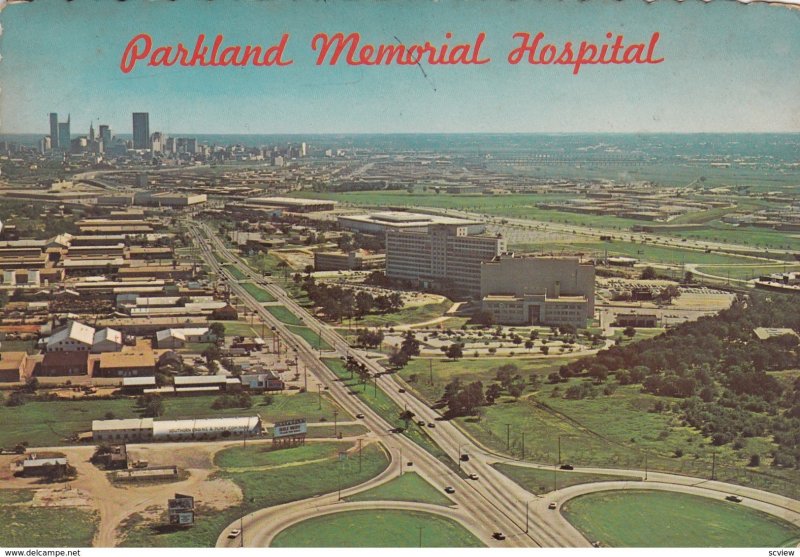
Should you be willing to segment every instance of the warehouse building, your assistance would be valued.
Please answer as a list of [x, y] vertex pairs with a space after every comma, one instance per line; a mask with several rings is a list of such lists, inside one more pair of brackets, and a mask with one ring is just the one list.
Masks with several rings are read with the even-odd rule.
[[138, 352], [125, 352], [121, 353], [113, 352], [100, 354], [95, 365], [93, 376], [98, 377], [133, 377], [154, 376], [156, 369], [156, 361], [155, 356], [152, 350], [146, 350]]
[[482, 309], [492, 314], [496, 322], [506, 324], [551, 325], [571, 325], [577, 327], [586, 327], [586, 321], [594, 315], [594, 266], [575, 257], [518, 256], [511, 254], [497, 257], [481, 265], [481, 291]]
[[156, 421], [151, 418], [108, 420], [96, 420], [92, 422], [93, 442], [139, 442], [162, 441], [205, 440], [223, 439], [233, 437], [257, 437], [263, 432], [261, 417], [256, 416], [251, 417], [235, 417]]
[[172, 328], [161, 330], [156, 333], [156, 344], [157, 348], [182, 348], [188, 343], [197, 343], [214, 342], [216, 338], [208, 327], [196, 327], [192, 328]]
[[23, 380], [28, 354], [25, 352], [13, 351], [15, 352], [0, 352], [0, 383], [19, 382]]
[[385, 267], [386, 257], [384, 254], [373, 254], [361, 250], [346, 252], [338, 251], [314, 252], [314, 265], [315, 271], [363, 270], [364, 269], [375, 269]]

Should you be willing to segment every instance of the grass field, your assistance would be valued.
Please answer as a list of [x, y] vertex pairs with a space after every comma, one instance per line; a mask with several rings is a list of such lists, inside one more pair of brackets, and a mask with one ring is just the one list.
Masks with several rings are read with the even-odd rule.
[[562, 242], [526, 243], [516, 244], [510, 247], [515, 250], [536, 253], [582, 252], [588, 254], [604, 255], [607, 251], [609, 256], [623, 256], [632, 257], [648, 263], [676, 265], [689, 264], [702, 264], [706, 265], [723, 264], [750, 264], [757, 263], [756, 259], [739, 256], [714, 253], [708, 253], [699, 250], [685, 249], [616, 240], [612, 242], [586, 241], [584, 237], [575, 237], [575, 241], [566, 240]]
[[74, 508], [38, 507], [16, 504], [30, 501], [33, 495], [33, 490], [0, 490], [0, 544], [6, 547], [90, 547], [98, 521], [96, 513], [88, 510]]
[[[29, 402], [19, 407], [0, 406], [0, 423], [5, 425], [0, 431], [0, 447], [12, 447], [18, 442], [26, 441], [32, 446], [53, 446], [61, 444], [73, 434], [91, 430], [91, 420], [104, 419], [109, 411], [117, 418], [129, 418], [140, 417], [133, 398], [104, 400], [84, 400], [49, 402]], [[270, 405], [264, 405], [262, 397], [253, 397], [253, 405], [250, 409], [232, 408], [215, 410], [211, 408], [216, 395], [164, 398], [164, 413], [161, 419], [234, 416], [249, 416], [259, 413], [266, 422], [305, 417], [310, 421], [333, 421], [333, 409], [339, 410], [339, 420], [350, 419], [345, 411], [332, 403], [328, 396], [323, 396], [320, 411], [317, 393], [300, 393], [291, 395], [274, 395]]]
[[252, 337], [255, 333], [252, 327], [248, 323], [241, 321], [217, 321], [225, 325], [225, 333], [226, 337], [231, 336], [237, 336]]
[[[559, 437], [561, 448], [561, 462], [581, 466], [617, 467], [644, 470], [646, 457], [649, 468], [705, 478], [711, 478], [712, 460], [716, 457], [716, 479], [759, 488], [794, 497], [800, 496], [797, 480], [797, 471], [770, 467], [771, 454], [775, 447], [770, 439], [760, 437], [744, 438], [741, 449], [734, 449], [732, 444], [716, 447], [697, 430], [682, 425], [678, 412], [671, 411], [672, 399], [642, 393], [639, 386], [619, 386], [608, 396], [599, 387], [595, 396], [576, 401], [562, 398], [566, 388], [583, 380], [578, 378], [556, 385], [544, 383], [536, 393], [525, 396], [518, 401], [502, 398], [493, 405], [485, 407], [482, 419], [458, 418], [458, 423], [483, 444], [517, 458], [521, 456], [522, 434], [525, 433], [525, 459], [533, 462], [550, 464], [558, 461]], [[761, 454], [761, 466], [747, 467], [750, 454]], [[659, 412], [652, 411], [658, 400], [666, 404], [667, 409]]]
[[214, 465], [224, 469], [232, 468], [263, 467], [272, 467], [292, 462], [296, 463], [338, 457], [338, 451], [347, 445], [338, 443], [311, 443], [294, 448], [279, 450], [271, 450], [270, 445], [252, 445], [246, 448], [236, 447], [222, 451], [215, 456]]
[[256, 285], [252, 283], [245, 283], [241, 285], [256, 301], [263, 303], [264, 302], [272, 302], [276, 299], [268, 292], [264, 290]]
[[[405, 380], [410, 383], [414, 391], [418, 393], [429, 402], [434, 402], [440, 399], [443, 394], [445, 386], [454, 378], [458, 377], [464, 382], [481, 381], [485, 383], [494, 379], [497, 368], [507, 364], [513, 364], [517, 366], [521, 375], [526, 378], [531, 374], [546, 375], [557, 370], [560, 366], [570, 360], [566, 358], [541, 359], [529, 358], [465, 358], [455, 361], [439, 358], [414, 358], [405, 367], [399, 371], [400, 376]], [[431, 374], [434, 380], [431, 384]]]
[[441, 302], [410, 307], [393, 313], [368, 315], [353, 322], [353, 328], [365, 327], [384, 326], [388, 327], [405, 324], [411, 324], [425, 322], [442, 316], [454, 303], [449, 300], [445, 300]]
[[[342, 380], [343, 384], [347, 387], [389, 423], [395, 427], [405, 427], [405, 422], [399, 418], [402, 410], [396, 403], [387, 396], [381, 388], [376, 389], [374, 383], [366, 385], [360, 384], [357, 376], [350, 380], [350, 374], [344, 367], [343, 363], [337, 359], [323, 359], [324, 363]], [[409, 423], [410, 427], [402, 433], [408, 437], [453, 470], [459, 470], [457, 464], [437, 445], [431, 439], [423, 427], [418, 426], [414, 423]]]
[[25, 341], [19, 340], [4, 340], [0, 343], [3, 352], [27, 352], [28, 354], [32, 354], [36, 353], [36, 341], [34, 340]]
[[318, 332], [306, 326], [300, 326], [288, 325], [287, 328], [295, 334], [305, 340], [313, 349], [324, 350], [332, 350], [332, 348], [325, 340], [321, 338]]
[[277, 535], [272, 543], [272, 547], [384, 547], [397, 548], [420, 547], [445, 547], [450, 548], [473, 547], [484, 547], [483, 543], [461, 525], [447, 518], [427, 513], [392, 510], [369, 510], [367, 511], [351, 511], [316, 517], [292, 526]]
[[452, 501], [441, 491], [433, 486], [415, 472], [407, 472], [384, 484], [346, 498], [347, 501], [405, 501], [425, 503], [447, 506], [453, 505]]
[[529, 492], [539, 495], [574, 485], [607, 481], [636, 481], [641, 480], [640, 476], [620, 476], [605, 474], [599, 474], [575, 472], [565, 472], [555, 469], [541, 469], [518, 466], [502, 463], [497, 463], [492, 466], [511, 479]]
[[277, 306], [265, 306], [266, 309], [273, 315], [282, 322], [291, 325], [303, 326], [303, 321], [301, 320], [287, 308], [281, 305]]
[[564, 503], [561, 510], [565, 517], [589, 539], [613, 547], [791, 547], [800, 542], [800, 528], [761, 512], [733, 503], [686, 494], [637, 490], [633, 491], [613, 491], [584, 495]]
[[717, 276], [723, 279], [751, 280], [765, 274], [800, 271], [800, 265], [794, 264], [788, 264], [786, 265], [747, 265], [715, 266], [711, 265], [698, 267], [698, 271]]
[[[268, 476], [260, 469], [237, 471], [220, 471], [217, 476], [234, 482], [241, 488], [243, 495], [243, 504], [222, 511], [199, 509], [196, 516], [196, 523], [191, 529], [161, 532], [140, 521], [127, 527], [127, 535], [121, 545], [128, 547], [213, 547], [219, 534], [232, 522], [242, 515], [258, 509], [333, 492], [360, 484], [382, 472], [389, 464], [388, 456], [379, 445], [371, 444], [364, 447], [362, 457], [362, 469], [359, 473], [358, 455], [351, 452], [346, 460], [339, 460], [337, 453], [354, 448], [353, 443], [325, 443], [332, 454], [323, 461], [281, 467], [270, 470]], [[244, 455], [230, 457], [225, 453], [236, 449], [228, 449], [218, 454], [218, 460], [232, 462], [246, 462]], [[282, 455], [273, 457], [283, 459], [290, 462], [304, 447], [281, 450]]]
[[236, 265], [230, 264], [223, 267], [230, 272], [235, 279], [240, 280], [245, 280], [247, 277]]

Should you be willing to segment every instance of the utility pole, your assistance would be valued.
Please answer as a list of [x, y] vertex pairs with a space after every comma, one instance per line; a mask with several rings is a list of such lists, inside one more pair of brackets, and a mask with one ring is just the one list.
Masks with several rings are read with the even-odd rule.
[[318, 384], [318, 409], [321, 410], [321, 386], [322, 385]]
[[530, 501], [526, 500], [525, 505], [525, 515], [526, 519], [525, 526], [525, 533], [527, 534], [529, 531], [529, 502]]
[[558, 439], [558, 463], [560, 466], [561, 462], [561, 437], [559, 434]]
[[525, 435], [524, 430], [521, 434], [521, 446], [521, 459], [524, 460], [525, 458]]
[[244, 548], [244, 530], [243, 521], [243, 517], [244, 516], [240, 517], [240, 548]]
[[558, 471], [557, 465], [554, 465], [554, 478], [553, 476], [554, 482], [554, 487], [553, 491], [557, 491], [557, 469]]
[[716, 479], [715, 474], [716, 456], [716, 452], [712, 452], [712, 467], [711, 480], [715, 480]]
[[423, 526], [417, 526], [417, 527], [419, 531], [419, 548], [423, 547], [422, 546], [422, 534]]
[[510, 425], [512, 424], [506, 423], [507, 431], [507, 452], [511, 451], [510, 450]]
[[338, 417], [338, 410], [334, 409], [333, 413], [334, 417], [334, 437], [338, 437], [338, 433], [337, 429], [338, 423], [337, 419]]
[[430, 385], [433, 385], [432, 365], [432, 359], [433, 358], [429, 359], [429, 381]]
[[363, 472], [362, 471], [362, 438], [358, 439], [359, 460], [359, 473]]
[[645, 453], [645, 461], [644, 459], [645, 465], [645, 481], [647, 481], [648, 477], [648, 460], [647, 453]]

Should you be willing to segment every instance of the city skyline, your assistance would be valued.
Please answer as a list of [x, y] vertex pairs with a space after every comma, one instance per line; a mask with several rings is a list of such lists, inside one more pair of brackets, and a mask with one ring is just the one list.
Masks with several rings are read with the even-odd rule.
[[[223, 22], [218, 5], [115, 4], [92, 6], [90, 11], [78, 4], [11, 5], [0, 15], [4, 28], [0, 77], [5, 86], [0, 102], [0, 132], [47, 134], [49, 112], [72, 114], [72, 130], [88, 129], [90, 122], [107, 124], [120, 135], [132, 134], [131, 112], [149, 112], [153, 121], [150, 130], [168, 134], [447, 133], [561, 133], [800, 132], [800, 101], [795, 95], [800, 79], [790, 66], [800, 52], [800, 39], [794, 32], [797, 12], [771, 6], [594, 4], [533, 5], [524, 3], [457, 7], [451, 2], [421, 3], [413, 19], [400, 6], [332, 3], [283, 7], [279, 4], [241, 4], [228, 8]], [[362, 67], [314, 65], [316, 54], [309, 48], [314, 32], [360, 32], [365, 41], [446, 42], [446, 33], [453, 33], [451, 44], [472, 41], [483, 31], [488, 35], [482, 53], [493, 61], [485, 66]], [[152, 35], [154, 44], [193, 44], [199, 35], [225, 34], [226, 43], [271, 45], [284, 33], [290, 33], [286, 54], [295, 64], [282, 68], [171, 68], [138, 66], [127, 75], [118, 68], [125, 45], [140, 31]], [[541, 31], [555, 44], [584, 40], [603, 43], [608, 33], [624, 33], [628, 42], [646, 42], [654, 31], [660, 33], [657, 54], [666, 60], [653, 66], [583, 66], [576, 77], [568, 67], [509, 65], [504, 57], [516, 44], [512, 33]], [[71, 46], [53, 55], [57, 37], [78, 36]]]

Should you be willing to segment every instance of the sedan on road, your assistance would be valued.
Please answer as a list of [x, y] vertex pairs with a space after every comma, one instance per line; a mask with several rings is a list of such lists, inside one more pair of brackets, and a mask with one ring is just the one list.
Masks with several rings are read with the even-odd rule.
[[234, 529], [229, 532], [229, 533], [227, 537], [230, 539], [234, 539], [238, 537], [241, 533], [241, 529]]
[[451, 486], [448, 486], [444, 488], [444, 491], [449, 494], [451, 494], [455, 493], [455, 489]]
[[473, 473], [469, 474], [468, 478], [472, 480], [478, 480], [479, 478], [477, 474]]

